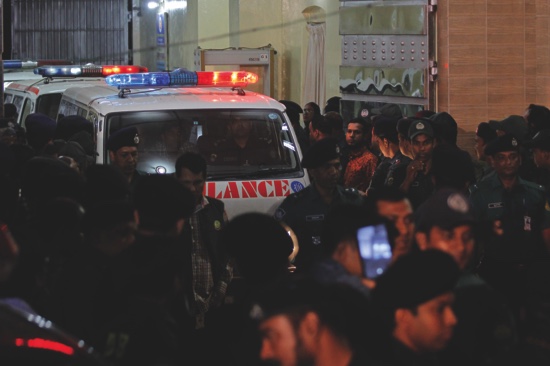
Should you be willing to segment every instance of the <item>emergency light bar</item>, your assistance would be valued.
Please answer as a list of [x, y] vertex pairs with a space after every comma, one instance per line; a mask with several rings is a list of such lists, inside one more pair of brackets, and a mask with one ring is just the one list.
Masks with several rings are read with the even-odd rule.
[[59, 66], [51, 65], [39, 67], [34, 69], [34, 73], [46, 77], [75, 77], [79, 76], [90, 77], [101, 77], [121, 73], [127, 74], [131, 73], [146, 72], [149, 70], [145, 67], [132, 65], [107, 65], [101, 66], [89, 64], [90, 65], [65, 65]]
[[256, 74], [245, 71], [222, 71], [200, 72], [189, 71], [184, 69], [177, 69], [171, 72], [160, 72], [112, 75], [106, 78], [107, 84], [121, 88], [140, 88], [158, 87], [181, 86], [207, 86], [230, 87], [245, 87], [250, 83], [257, 83], [258, 77]]
[[63, 60], [44, 60], [32, 61], [10, 60], [3, 60], [3, 69], [24, 69], [40, 67], [46, 65], [69, 65], [73, 63], [71, 61]]

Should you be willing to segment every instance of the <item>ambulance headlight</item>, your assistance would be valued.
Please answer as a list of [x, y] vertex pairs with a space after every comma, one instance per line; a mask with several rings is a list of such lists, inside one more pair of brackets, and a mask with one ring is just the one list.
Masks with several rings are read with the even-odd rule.
[[159, 166], [155, 168], [156, 173], [159, 174], [166, 174], [167, 171], [165, 167], [161, 166]]

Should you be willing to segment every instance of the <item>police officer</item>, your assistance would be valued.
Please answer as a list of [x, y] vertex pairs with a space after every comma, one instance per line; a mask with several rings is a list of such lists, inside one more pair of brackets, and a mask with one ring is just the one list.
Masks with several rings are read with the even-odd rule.
[[288, 224], [296, 234], [298, 238], [300, 248], [295, 263], [298, 271], [305, 271], [314, 259], [319, 255], [323, 222], [331, 207], [340, 203], [361, 203], [362, 199], [360, 194], [357, 190], [352, 188], [346, 189], [337, 184], [341, 168], [337, 140], [333, 138], [326, 138], [312, 145], [303, 157], [302, 164], [307, 170], [312, 181], [311, 185], [300, 191], [289, 196], [284, 200], [275, 213], [275, 218]]
[[[397, 128], [398, 120], [394, 118], [380, 117], [375, 120], [373, 128], [373, 132], [374, 138], [382, 155], [388, 159], [389, 166], [388, 166], [383, 179], [383, 185], [388, 186], [399, 187], [405, 179], [407, 167], [411, 160], [411, 159], [402, 154], [399, 147], [399, 141]], [[371, 184], [369, 190], [379, 188]]]
[[137, 128], [135, 127], [127, 127], [116, 131], [110, 135], [107, 144], [107, 148], [109, 151], [110, 162], [121, 170], [128, 180], [132, 192], [139, 179], [143, 174], [136, 169], [138, 160], [138, 147], [140, 140]]
[[523, 274], [533, 261], [544, 254], [544, 248], [541, 231], [545, 220], [545, 208], [544, 190], [540, 185], [524, 180], [519, 176], [521, 161], [520, 145], [518, 139], [510, 134], [498, 137], [486, 146], [484, 154], [491, 156], [495, 173], [474, 186], [470, 195], [477, 220], [489, 222], [493, 225], [495, 236], [487, 240], [485, 244], [483, 262], [479, 273], [493, 286], [504, 293], [517, 311], [524, 286], [522, 279]]
[[408, 164], [405, 178], [400, 188], [403, 192], [407, 194], [414, 208], [416, 208], [430, 196], [434, 190], [434, 185], [432, 179], [431, 164], [432, 166], [432, 154], [435, 143], [435, 134], [430, 120], [414, 120], [409, 129], [409, 138], [412, 146], [413, 160]]

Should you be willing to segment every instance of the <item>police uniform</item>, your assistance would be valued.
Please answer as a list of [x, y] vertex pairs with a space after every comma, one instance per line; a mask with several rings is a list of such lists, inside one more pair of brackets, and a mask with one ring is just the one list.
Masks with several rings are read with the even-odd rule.
[[399, 187], [403, 182], [406, 176], [406, 170], [408, 165], [412, 160], [398, 151], [390, 161], [390, 162], [386, 178], [384, 184], [386, 186]]
[[[311, 263], [320, 254], [321, 244], [321, 233], [324, 219], [333, 205], [344, 203], [362, 203], [362, 196], [355, 188], [347, 188], [337, 185], [333, 193], [333, 199], [330, 205], [325, 202], [316, 188], [314, 183], [302, 190], [287, 197], [277, 209], [274, 216], [278, 220], [284, 222], [292, 228], [298, 238], [299, 250], [295, 262], [298, 271], [305, 271]], [[339, 150], [336, 139], [328, 138], [313, 144], [307, 152], [302, 161], [302, 165], [309, 169], [318, 167], [327, 162], [338, 158]]]
[[[107, 142], [107, 149], [114, 152], [118, 150], [123, 147], [138, 147], [140, 142], [138, 131], [137, 127], [127, 127], [120, 129], [111, 134]], [[136, 169], [129, 184], [130, 191], [133, 192], [138, 183], [142, 177], [147, 175], [147, 174]]]
[[[541, 229], [545, 220], [545, 205], [544, 188], [534, 183], [524, 180], [517, 175], [517, 184], [509, 191], [505, 189], [497, 174], [492, 174], [471, 188], [471, 198], [477, 220], [491, 221], [500, 220], [505, 234], [501, 237], [487, 244], [485, 250], [485, 256], [500, 262], [510, 262], [523, 263], [537, 257], [543, 251]], [[509, 134], [498, 138], [486, 146], [486, 154], [491, 155], [504, 151], [518, 151], [518, 141]]]

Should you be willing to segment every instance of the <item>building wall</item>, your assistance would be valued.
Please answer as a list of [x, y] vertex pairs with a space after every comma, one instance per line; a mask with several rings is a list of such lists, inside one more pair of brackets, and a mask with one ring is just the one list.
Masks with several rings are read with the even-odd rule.
[[[309, 6], [315, 5], [324, 9], [326, 14], [326, 57], [325, 61], [327, 74], [326, 91], [327, 98], [334, 95], [339, 95], [338, 68], [340, 61], [340, 37], [338, 31], [338, 17], [339, 1], [330, 0], [187, 0], [185, 9], [165, 10], [169, 13], [170, 53], [170, 67], [185, 67], [194, 71], [194, 52], [197, 47], [205, 49], [220, 49], [231, 47], [258, 48], [270, 44], [276, 50], [275, 99], [288, 99], [304, 104], [300, 99], [304, 72], [308, 38], [305, 19], [301, 12]], [[155, 70], [156, 46], [155, 17], [160, 9], [151, 10], [143, 6], [139, 18], [134, 10], [134, 62]]]
[[439, 75], [437, 89], [437, 111], [448, 111], [456, 120], [463, 132], [459, 135], [459, 144], [469, 150], [472, 146], [475, 129], [480, 122], [491, 120], [500, 120], [512, 114], [521, 115], [530, 103], [550, 105], [550, 47], [549, 24], [550, 8], [547, 0], [449, 0], [438, 2], [437, 19], [437, 30]]

